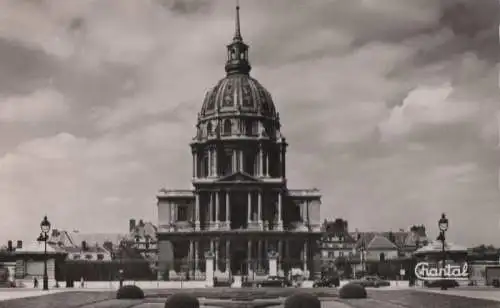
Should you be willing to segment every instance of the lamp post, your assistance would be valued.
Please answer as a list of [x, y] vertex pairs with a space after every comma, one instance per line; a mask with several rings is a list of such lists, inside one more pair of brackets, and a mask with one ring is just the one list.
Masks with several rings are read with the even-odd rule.
[[446, 239], [445, 236], [445, 232], [447, 231], [449, 224], [448, 220], [445, 215], [444, 212], [438, 222], [438, 224], [440, 232], [439, 239], [441, 240], [442, 244], [442, 274], [443, 282], [441, 288], [443, 290], [447, 290], [447, 288], [444, 282], [445, 276], [445, 266], [446, 258], [445, 243]]
[[39, 242], [44, 242], [44, 262], [43, 283], [43, 289], [44, 291], [49, 290], [48, 283], [47, 262], [47, 257], [48, 259], [47, 252], [47, 242], [49, 238], [49, 232], [51, 228], [51, 225], [47, 218], [47, 216], [45, 216], [40, 224], [41, 231], [40, 235], [38, 239]]
[[123, 261], [123, 255], [125, 248], [126, 245], [124, 240], [121, 240], [119, 244], [119, 249], [120, 247], [119, 253], [120, 251], [119, 260], [119, 272], [118, 270], [119, 276], [119, 288], [123, 287], [124, 278]]
[[366, 249], [364, 240], [363, 240], [359, 248], [360, 254], [361, 272], [361, 273], [362, 278], [365, 274], [365, 253]]

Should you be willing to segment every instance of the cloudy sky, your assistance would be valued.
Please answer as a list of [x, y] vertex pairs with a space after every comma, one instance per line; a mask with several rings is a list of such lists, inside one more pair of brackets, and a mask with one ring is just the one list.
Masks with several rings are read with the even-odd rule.
[[[450, 237], [461, 244], [488, 243], [500, 244], [500, 197], [498, 187], [498, 112], [499, 108], [498, 71], [498, 2], [494, 0], [285, 0], [257, 1], [241, 0], [242, 35], [251, 48], [252, 75], [270, 90], [281, 115], [284, 133], [289, 142], [288, 169], [290, 188], [319, 187], [324, 193], [322, 215], [327, 218], [342, 217], [348, 220], [351, 229], [394, 230], [423, 222], [435, 238], [437, 220], [443, 210], [450, 217]], [[171, 0], [0, 0], [0, 205], [4, 214], [0, 241], [36, 238], [41, 217], [46, 213], [55, 227], [86, 232], [125, 231], [130, 217], [156, 221], [155, 193], [161, 188], [190, 188], [191, 160], [188, 144], [195, 132], [193, 127], [205, 92], [224, 76], [225, 48], [234, 31], [234, 5], [231, 1]]]

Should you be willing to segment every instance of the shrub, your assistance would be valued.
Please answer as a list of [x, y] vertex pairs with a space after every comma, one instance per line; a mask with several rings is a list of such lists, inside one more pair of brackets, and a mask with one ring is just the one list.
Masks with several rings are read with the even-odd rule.
[[321, 303], [317, 297], [311, 294], [303, 293], [298, 293], [293, 295], [292, 295], [287, 298], [284, 303], [284, 308], [319, 308], [321, 307]]
[[367, 293], [364, 286], [354, 283], [349, 283], [340, 288], [339, 292], [339, 296], [340, 298], [349, 299], [366, 298], [367, 297]]
[[433, 288], [442, 288], [440, 287], [450, 288], [459, 287], [459, 283], [455, 280], [444, 279], [440, 279], [438, 280], [430, 281], [426, 281], [425, 284], [426, 287]]
[[120, 288], [117, 292], [117, 299], [143, 299], [144, 297], [144, 293], [142, 289], [137, 286], [133, 285], [125, 285]]
[[197, 298], [189, 294], [183, 293], [177, 293], [168, 297], [165, 303], [165, 308], [199, 308], [200, 304]]

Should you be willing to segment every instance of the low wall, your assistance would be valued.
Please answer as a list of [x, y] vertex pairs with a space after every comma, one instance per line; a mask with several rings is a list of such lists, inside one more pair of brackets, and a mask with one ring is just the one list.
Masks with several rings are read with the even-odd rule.
[[[183, 288], [187, 289], [196, 288], [203, 288], [207, 287], [207, 281], [124, 281], [123, 285], [136, 285], [143, 289], [178, 289]], [[119, 281], [86, 281], [84, 287], [82, 288], [79, 281], [75, 281], [74, 289], [67, 289], [65, 286], [65, 282], [59, 282], [60, 289], [65, 290], [115, 290], [119, 288]], [[390, 281], [391, 285], [390, 288], [409, 288], [409, 281]], [[16, 280], [19, 286], [24, 288], [33, 289], [33, 283], [29, 280]], [[305, 288], [312, 288], [314, 281], [308, 280], [303, 282], [302, 287]], [[55, 281], [49, 281], [49, 289], [55, 289]], [[347, 284], [349, 280], [341, 280], [340, 286]], [[39, 288], [43, 287], [42, 286], [41, 282], [39, 282]]]

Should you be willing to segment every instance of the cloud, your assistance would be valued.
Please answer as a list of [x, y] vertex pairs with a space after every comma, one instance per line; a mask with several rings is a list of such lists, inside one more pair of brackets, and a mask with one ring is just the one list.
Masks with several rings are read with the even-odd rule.
[[[240, 1], [243, 38], [249, 44], [252, 74], [272, 93], [290, 146], [288, 154], [288, 175], [291, 188], [316, 186], [324, 191], [322, 216], [347, 218], [354, 229], [397, 229], [424, 222], [434, 235], [437, 217], [445, 210], [454, 224], [449, 235], [459, 243], [494, 242], [498, 215], [498, 18], [498, 1], [396, 0], [303, 1], [291, 0], [268, 2]], [[3, 155], [0, 160], [0, 202], [13, 211], [11, 223], [13, 237], [35, 232], [37, 217], [47, 212], [55, 224], [74, 229], [125, 230], [128, 217], [137, 216], [156, 221], [154, 194], [159, 187], [188, 187], [191, 173], [190, 141], [205, 92], [224, 76], [225, 48], [234, 31], [234, 8], [225, 1], [190, 1], [128, 0], [107, 2], [92, 0], [74, 2], [58, 0], [33, 1], [5, 0], [0, 6], [0, 19], [6, 21], [0, 29], [0, 90], [4, 102], [27, 102], [0, 114], [9, 133], [0, 145]], [[468, 218], [483, 219], [482, 227], [467, 231]], [[42, 123], [35, 127], [14, 125], [19, 121]], [[30, 222], [23, 217], [30, 210]], [[365, 215], [368, 209], [378, 215]], [[35, 206], [30, 195], [37, 195]]]
[[52, 121], [59, 119], [67, 115], [69, 109], [68, 104], [62, 94], [52, 89], [41, 89], [24, 96], [11, 96], [0, 99], [0, 122], [23, 122], [32, 123]]

